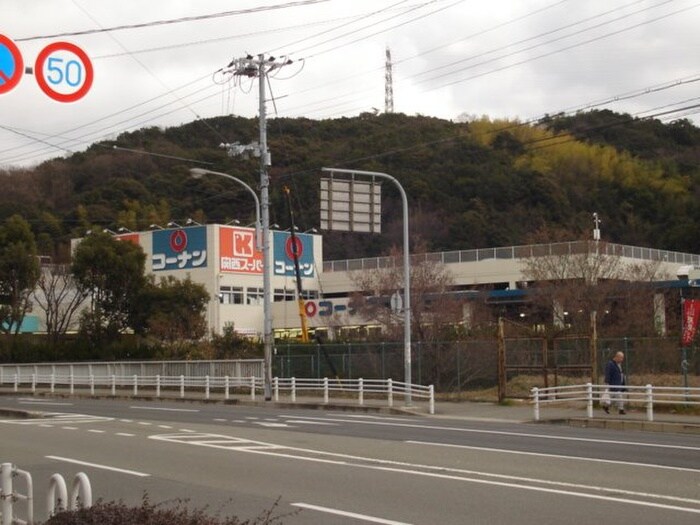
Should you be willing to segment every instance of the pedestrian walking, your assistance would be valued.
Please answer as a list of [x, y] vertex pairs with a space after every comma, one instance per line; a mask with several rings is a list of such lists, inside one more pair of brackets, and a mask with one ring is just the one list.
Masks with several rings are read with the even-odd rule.
[[606, 413], [610, 413], [611, 404], [615, 404], [619, 414], [623, 415], [626, 413], [624, 409], [624, 394], [626, 382], [625, 375], [623, 371], [622, 364], [624, 360], [624, 352], [618, 351], [610, 360], [606, 365], [605, 370], [605, 383], [609, 387], [605, 390], [609, 392], [607, 399], [603, 399], [603, 409]]

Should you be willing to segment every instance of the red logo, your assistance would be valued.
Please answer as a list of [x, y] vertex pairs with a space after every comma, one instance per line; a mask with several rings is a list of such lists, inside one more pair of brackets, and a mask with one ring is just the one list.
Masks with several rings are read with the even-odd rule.
[[171, 250], [176, 253], [179, 253], [186, 249], [188, 242], [187, 235], [184, 230], [177, 230], [172, 232], [170, 236], [169, 242]]
[[[285, 253], [288, 259], [293, 260], [302, 258], [303, 248], [303, 244], [300, 238], [295, 236], [293, 239], [290, 235], [285, 242]], [[296, 256], [294, 255], [296, 250]]]

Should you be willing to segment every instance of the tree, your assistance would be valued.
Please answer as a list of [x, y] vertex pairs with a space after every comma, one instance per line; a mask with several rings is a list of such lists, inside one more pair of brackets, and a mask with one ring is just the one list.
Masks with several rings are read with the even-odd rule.
[[79, 284], [72, 274], [69, 265], [49, 265], [43, 268], [33, 295], [35, 301], [38, 306], [45, 314], [47, 334], [53, 348], [57, 345], [69, 329], [74, 328], [74, 318], [77, 311], [83, 304], [88, 294], [86, 290]]
[[206, 333], [206, 324], [205, 313], [209, 295], [204, 286], [194, 282], [188, 277], [182, 281], [172, 276], [168, 276], [156, 283], [155, 278], [151, 277], [142, 290], [132, 312], [132, 326], [137, 333], [151, 337], [172, 348], [180, 344], [190, 343], [203, 337]]
[[97, 233], [85, 237], [75, 250], [72, 267], [72, 272], [79, 286], [85, 290], [90, 300], [90, 307], [81, 317], [81, 329], [95, 342], [99, 342], [110, 336], [116, 336], [128, 327], [133, 305], [135, 304], [146, 282], [144, 274], [145, 266], [145, 255], [141, 247], [131, 242], [117, 240], [107, 233]]
[[0, 330], [5, 333], [19, 333], [23, 321], [32, 304], [30, 298], [39, 277], [40, 268], [34, 236], [27, 222], [20, 215], [12, 215], [0, 229], [0, 304]]

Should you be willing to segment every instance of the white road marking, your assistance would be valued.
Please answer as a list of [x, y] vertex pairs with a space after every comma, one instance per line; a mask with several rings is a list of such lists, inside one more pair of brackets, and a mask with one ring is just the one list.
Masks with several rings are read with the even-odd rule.
[[148, 410], [166, 411], [177, 412], [200, 412], [200, 409], [191, 409], [169, 408], [158, 407], [136, 406], [130, 406], [129, 408], [133, 409]]
[[135, 435], [136, 434], [128, 433], [119, 432], [115, 434], [118, 436], [129, 437], [134, 437]]
[[289, 425], [285, 423], [281, 423], [263, 422], [255, 422], [255, 424], [266, 427], [276, 428], [289, 427]]
[[45, 413], [45, 417], [24, 419], [0, 420], [0, 423], [4, 423], [20, 425], [35, 425], [42, 426], [48, 424], [65, 424], [98, 423], [100, 422], [111, 421], [115, 418], [75, 413]]
[[249, 420], [258, 420], [261, 418], [257, 417], [247, 417], [244, 419]]
[[231, 420], [231, 423], [236, 423], [240, 424], [243, 423], [247, 423], [247, 421], [243, 420]]
[[[362, 419], [367, 419], [387, 421], [387, 420], [392, 421], [415, 421], [415, 418], [409, 418], [391, 417], [371, 415], [354, 415], [348, 414], [343, 417]], [[295, 417], [293, 416], [281, 416], [284, 417]], [[334, 417], [329, 414], [328, 417]]]
[[327, 422], [319, 421], [295, 420], [294, 420], [289, 419], [286, 423], [308, 425], [332, 426], [340, 426], [336, 423]]
[[139, 425], [148, 426], [152, 426], [152, 423], [148, 422], [138, 422]]
[[585, 457], [520, 451], [494, 448], [442, 443], [408, 440], [404, 443], [412, 444], [476, 450], [481, 451], [522, 455], [552, 458], [579, 461], [614, 464], [647, 468], [664, 469], [668, 470], [699, 473], [700, 470], [691, 468], [669, 466], [657, 464], [632, 462]]
[[167, 425], [158, 425], [159, 428], [166, 429], [171, 429], [174, 427]]
[[62, 429], [69, 430], [76, 430], [79, 428], [75, 427], [68, 426], [65, 426], [61, 427]]
[[[442, 426], [396, 423], [392, 423], [389, 421], [372, 421], [323, 418], [308, 416], [294, 416], [294, 417], [309, 420], [331, 421], [342, 423], [350, 423], [366, 425], [385, 426], [395, 426], [405, 428], [413, 428], [429, 430], [448, 431], [467, 433], [524, 437], [531, 437], [544, 440], [556, 440], [578, 442], [588, 442], [598, 444], [611, 444], [644, 447], [696, 451], [700, 451], [700, 447], [677, 445], [669, 445], [657, 443], [639, 442], [620, 440], [615, 440], [592, 438], [583, 438], [532, 433], [501, 431]], [[291, 417], [293, 416], [281, 416], [284, 417]]]
[[331, 514], [342, 516], [385, 525], [411, 525], [409, 523], [385, 519], [358, 513], [343, 511], [336, 509], [303, 503], [292, 503], [291, 506]]
[[189, 429], [178, 429], [182, 432], [190, 433], [194, 433], [196, 431]]
[[[700, 500], [666, 495], [622, 490], [616, 487], [612, 488], [554, 481], [545, 479], [529, 478], [431, 465], [417, 464], [293, 447], [215, 434], [183, 435], [173, 434], [169, 435], [151, 435], [149, 439], [259, 454], [304, 461], [406, 474], [525, 490], [585, 498], [700, 514], [700, 508], [686, 507], [675, 505], [683, 503], [700, 507]], [[635, 498], [647, 498], [667, 501], [675, 504], [658, 503], [634, 499], [619, 498], [620, 494]], [[317, 456], [326, 456], [333, 459], [327, 459]], [[588, 494], [579, 490], [588, 490]], [[566, 489], [549, 487], [562, 487]]]
[[32, 400], [20, 400], [17, 404], [40, 405], [65, 406], [73, 406], [73, 403], [61, 402], [46, 401]]
[[224, 422], [228, 421], [226, 419], [218, 418], [214, 418], [213, 421], [220, 422]]
[[139, 477], [149, 477], [150, 474], [137, 471], [130, 470], [104, 465], [93, 463], [86, 462], [74, 459], [57, 456], [50, 456], [44, 456], [49, 459], [53, 459], [59, 461], [91, 467], [115, 472], [127, 474]]
[[89, 428], [88, 432], [93, 433], [99, 433], [97, 434], [105, 433], [105, 431], [104, 430], [90, 429]]
[[118, 420], [121, 422], [130, 423], [134, 421], [130, 419], [129, 419], [122, 419]]

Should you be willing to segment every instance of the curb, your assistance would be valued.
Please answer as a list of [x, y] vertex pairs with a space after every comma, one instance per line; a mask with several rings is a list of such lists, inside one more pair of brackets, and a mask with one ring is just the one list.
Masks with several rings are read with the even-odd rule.
[[662, 422], [634, 420], [606, 419], [566, 418], [556, 419], [542, 420], [535, 423], [554, 424], [565, 424], [573, 427], [636, 431], [690, 434], [700, 435], [700, 424], [686, 423]]

